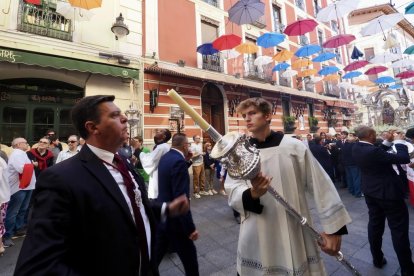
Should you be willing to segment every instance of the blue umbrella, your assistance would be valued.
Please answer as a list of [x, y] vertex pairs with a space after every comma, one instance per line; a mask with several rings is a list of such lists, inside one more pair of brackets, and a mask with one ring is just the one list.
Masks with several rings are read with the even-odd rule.
[[258, 37], [257, 41], [257, 45], [262, 46], [260, 47], [268, 48], [273, 47], [284, 41], [286, 36], [283, 34], [278, 33], [274, 33], [268, 32], [270, 33], [265, 33], [259, 37]]
[[405, 14], [414, 14], [414, 2], [410, 4], [405, 8]]
[[400, 84], [395, 84], [391, 86], [389, 86], [389, 89], [398, 89], [402, 88], [402, 85]]
[[390, 83], [395, 82], [395, 79], [389, 76], [383, 76], [385, 77], [381, 77], [375, 80], [375, 83], [380, 84]]
[[272, 72], [278, 71], [285, 70], [289, 67], [290, 67], [290, 64], [286, 63], [280, 63], [276, 65], [275, 65], [272, 70]]
[[228, 11], [230, 21], [235, 23], [239, 25], [245, 24], [249, 24], [254, 22], [262, 16], [264, 15], [265, 4], [260, 1], [256, 0], [240, 0], [234, 4]]
[[362, 73], [363, 72], [356, 71], [352, 71], [350, 72], [349, 72], [343, 76], [343, 79], [349, 79], [360, 76]]
[[197, 52], [203, 55], [212, 55], [218, 52], [218, 50], [213, 48], [213, 47], [212, 43], [205, 43], [197, 47]]
[[363, 56], [364, 55], [355, 45], [354, 47], [351, 55], [351, 59], [355, 59], [356, 60]]
[[307, 45], [303, 46], [296, 51], [295, 54], [298, 57], [306, 57], [316, 53], [322, 50], [321, 46], [317, 45]]
[[325, 67], [318, 72], [318, 74], [323, 76], [333, 74], [339, 71], [340, 69], [338, 67], [334, 66], [327, 66]]
[[326, 53], [322, 53], [318, 56], [312, 59], [313, 62], [323, 62], [331, 59], [336, 57], [337, 55], [335, 53], [327, 52]]

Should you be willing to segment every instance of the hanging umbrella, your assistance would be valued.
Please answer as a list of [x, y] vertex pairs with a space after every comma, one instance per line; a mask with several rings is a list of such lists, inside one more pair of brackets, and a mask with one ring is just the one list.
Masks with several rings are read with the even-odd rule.
[[405, 14], [414, 14], [414, 2], [410, 4], [405, 8]]
[[102, 1], [103, 0], [68, 0], [71, 6], [80, 8], [88, 10], [101, 7]]
[[333, 74], [339, 71], [340, 69], [338, 67], [334, 66], [328, 66], [324, 67], [320, 70], [319, 70], [318, 74], [324, 76], [331, 74]]
[[314, 76], [310, 78], [309, 83], [313, 83], [313, 84], [318, 82], [322, 80], [323, 78], [319, 76]]
[[413, 54], [414, 54], [414, 45], [411, 46], [405, 49], [403, 53], [406, 54], [410, 55]]
[[315, 69], [308, 69], [304, 70], [300, 72], [298, 72], [298, 76], [301, 77], [308, 77], [317, 73], [317, 70]]
[[401, 58], [401, 55], [397, 54], [389, 53], [385, 52], [377, 55], [374, 55], [376, 56], [369, 61], [372, 63], [376, 63], [383, 64], [397, 60]]
[[360, 1], [358, 0], [340, 0], [342, 1], [337, 1], [320, 10], [317, 14], [317, 20], [323, 22], [329, 22], [332, 20], [336, 20], [345, 16], [352, 11], [357, 9], [358, 5]]
[[228, 11], [230, 21], [235, 23], [238, 25], [246, 24], [250, 24], [254, 22], [262, 16], [264, 15], [265, 4], [257, 0], [240, 0], [234, 4]]
[[395, 82], [395, 79], [389, 76], [383, 76], [385, 77], [381, 77], [375, 80], [375, 83], [379, 84], [383, 84]]
[[76, 8], [65, 2], [57, 2], [56, 11], [58, 13], [65, 17], [67, 19], [78, 21], [88, 21], [95, 15], [92, 11], [79, 8]]
[[331, 59], [336, 57], [337, 55], [334, 53], [328, 52], [324, 52], [320, 54], [316, 57], [311, 60], [314, 62], [323, 62]]
[[414, 65], [414, 61], [409, 59], [402, 59], [392, 63], [391, 67], [393, 68], [408, 67]]
[[388, 70], [388, 68], [384, 66], [375, 66], [369, 69], [365, 72], [365, 75], [371, 75], [378, 74], [380, 73]]
[[307, 45], [303, 46], [296, 51], [295, 54], [298, 57], [306, 57], [314, 54], [322, 50], [322, 48], [318, 45]]
[[213, 47], [218, 50], [224, 50], [231, 49], [240, 44], [241, 42], [241, 37], [238, 36], [233, 34], [229, 34], [227, 35], [223, 35], [219, 37], [213, 41]]
[[221, 51], [222, 55], [225, 59], [231, 59], [239, 57], [241, 54], [235, 50], [233, 49], [229, 49], [227, 50], [223, 50]]
[[349, 34], [339, 34], [339, 35], [332, 37], [323, 43], [322, 46], [324, 48], [337, 48], [344, 45], [348, 44], [357, 38], [353, 35]]
[[272, 70], [272, 72], [286, 70], [289, 66], [290, 68], [290, 64], [283, 62], [284, 63], [280, 63], [274, 66]]
[[257, 57], [254, 61], [254, 65], [257, 66], [263, 66], [272, 62], [273, 62], [272, 57], [268, 56], [261, 56]]
[[288, 60], [292, 58], [294, 54], [293, 52], [283, 49], [285, 50], [280, 51], [280, 52], [273, 56], [273, 60], [276, 61], [280, 62]]
[[380, 90], [381, 89], [377, 86], [371, 88], [370, 89], [369, 87], [368, 92], [376, 92]]
[[405, 79], [414, 77], [414, 72], [413, 70], [409, 70], [407, 71], [401, 72], [394, 76], [397, 78], [404, 79]]
[[384, 42], [386, 39], [385, 34], [384, 32], [392, 28], [398, 23], [405, 18], [404, 17], [403, 15], [399, 13], [393, 13], [386, 15], [382, 15], [369, 21], [367, 25], [363, 27], [360, 33], [364, 36], [367, 36], [377, 34], [382, 32], [384, 37]]
[[257, 45], [262, 46], [260, 47], [268, 48], [276, 46], [285, 40], [286, 36], [283, 34], [277, 33], [273, 33], [269, 32], [262, 35], [257, 39]]
[[399, 46], [399, 41], [396, 40], [390, 32], [387, 36], [387, 38], [384, 45], [383, 49], [386, 50]]
[[347, 82], [340, 82], [338, 85], [338, 87], [346, 89], [349, 89], [353, 87], [353, 85], [351, 83]]
[[358, 71], [353, 71], [346, 73], [343, 77], [343, 79], [350, 79], [360, 76], [362, 73]]
[[358, 58], [363, 57], [364, 54], [355, 46], [354, 47], [351, 55], [351, 59], [360, 59]]
[[332, 81], [337, 80], [341, 77], [339, 75], [331, 74], [332, 75], [328, 75], [322, 79], [325, 81]]
[[365, 65], [370, 64], [370, 62], [363, 60], [359, 61], [356, 61], [349, 64], [342, 70], [347, 71], [353, 71], [361, 68], [367, 66]]
[[197, 48], [197, 52], [203, 55], [212, 55], [218, 52], [218, 50], [214, 48], [212, 43], [206, 43], [199, 45]]
[[235, 46], [235, 50], [239, 52], [239, 53], [246, 54], [252, 54], [257, 52], [258, 51], [258, 47], [255, 44], [247, 42], [241, 44], [236, 47]]
[[402, 85], [400, 84], [395, 84], [388, 87], [390, 89], [398, 89], [402, 88]]
[[290, 69], [286, 70], [285, 72], [283, 72], [281, 76], [287, 78], [292, 77], [298, 74], [299, 73], [295, 70], [291, 70]]
[[299, 59], [295, 61], [291, 65], [293, 69], [298, 69], [312, 65], [312, 62], [310, 60], [306, 59]]
[[366, 87], [375, 85], [372, 81], [368, 80], [362, 80], [358, 81], [354, 84], [360, 86], [364, 86]]
[[407, 82], [406, 85], [410, 86], [414, 85], [414, 81], [410, 81], [412, 82]]
[[298, 36], [310, 32], [314, 30], [318, 24], [315, 20], [311, 19], [302, 19], [294, 22], [290, 24], [285, 28], [284, 32], [286, 35], [293, 36]]

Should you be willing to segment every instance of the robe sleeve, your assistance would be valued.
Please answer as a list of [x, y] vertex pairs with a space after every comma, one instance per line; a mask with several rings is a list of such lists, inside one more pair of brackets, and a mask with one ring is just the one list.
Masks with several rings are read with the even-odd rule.
[[149, 175], [151, 175], [158, 167], [159, 162], [161, 158], [165, 153], [169, 151], [169, 145], [165, 143], [157, 146], [157, 148], [151, 152], [147, 153], [143, 152], [140, 153], [139, 157], [144, 170]]
[[303, 157], [301, 161], [303, 163], [301, 167], [306, 169], [302, 174], [302, 181], [307, 189], [314, 197], [317, 211], [324, 231], [328, 234], [340, 233], [341, 228], [350, 223], [351, 219], [343, 204], [335, 187], [330, 178], [318, 162], [316, 162], [309, 149], [306, 149]]
[[232, 178], [228, 175], [227, 175], [224, 186], [225, 186], [226, 192], [228, 195], [228, 202], [230, 207], [231, 207], [245, 217], [246, 217], [247, 214], [243, 204], [243, 194], [251, 188], [251, 185], [249, 180], [237, 180]]

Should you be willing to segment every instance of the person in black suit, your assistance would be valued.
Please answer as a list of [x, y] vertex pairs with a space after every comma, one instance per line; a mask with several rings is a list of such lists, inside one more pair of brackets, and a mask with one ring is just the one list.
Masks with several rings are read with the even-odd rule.
[[374, 146], [376, 139], [376, 133], [374, 129], [366, 126], [362, 126], [356, 129], [356, 134], [360, 140], [353, 148], [352, 153], [355, 161], [361, 170], [361, 177], [362, 191], [365, 196], [365, 200], [369, 210], [368, 237], [374, 266], [381, 269], [387, 262], [382, 251], [382, 236], [384, 232], [386, 218], [391, 232], [394, 249], [397, 255], [401, 270], [403, 276], [414, 275], [414, 265], [411, 258], [412, 256], [408, 232], [409, 223], [408, 216], [408, 210], [404, 200], [407, 187], [395, 168], [392, 164], [405, 164], [410, 163], [410, 159], [407, 148], [403, 143], [401, 135], [396, 135], [394, 140], [391, 136], [388, 142], [393, 141], [397, 150], [396, 154], [388, 153], [381, 147]]
[[[162, 223], [159, 228], [157, 234], [156, 254], [157, 264], [161, 263], [162, 259], [170, 245], [172, 245], [172, 250], [176, 251], [182, 262], [185, 270], [186, 275], [194, 276], [199, 275], [196, 248], [193, 241], [198, 240], [198, 232], [194, 224], [190, 209], [187, 213]], [[189, 156], [189, 144], [188, 139], [184, 133], [176, 133], [172, 139], [172, 146], [170, 151], [161, 157], [158, 168], [159, 178], [159, 193], [157, 201], [162, 202], [170, 202], [184, 193], [190, 199], [190, 178], [188, 170], [188, 164], [185, 158]]]
[[127, 137], [127, 118], [113, 102], [114, 96], [97, 95], [83, 98], [72, 109], [72, 120], [80, 135], [85, 138], [86, 143], [78, 154], [43, 171], [36, 184], [36, 193], [33, 204], [33, 211], [26, 238], [23, 244], [16, 266], [15, 275], [150, 275], [159, 275], [154, 258], [155, 217], [171, 216], [187, 212], [189, 208], [188, 199], [183, 195], [168, 203], [150, 205], [142, 178], [135, 173], [131, 165], [124, 159], [115, 153]]
[[327, 174], [328, 174], [332, 181], [334, 181], [334, 169], [332, 160], [331, 155], [327, 147], [323, 145], [323, 143], [322, 138], [319, 136], [314, 138], [314, 144], [309, 145], [309, 148], [315, 158], [320, 164]]

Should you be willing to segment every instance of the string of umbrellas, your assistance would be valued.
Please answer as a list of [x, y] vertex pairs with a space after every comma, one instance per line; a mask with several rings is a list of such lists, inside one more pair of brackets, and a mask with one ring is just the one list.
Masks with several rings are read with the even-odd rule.
[[[271, 56], [259, 56], [254, 61], [254, 66], [264, 66], [275, 62], [271, 72], [281, 72], [281, 76], [287, 78], [295, 76], [302, 77], [313, 77], [311, 81], [316, 82], [321, 80], [330, 81], [338, 80], [341, 69], [336, 66], [323, 64], [337, 57], [337, 55], [331, 51], [351, 43], [357, 38], [352, 34], [343, 34], [339, 28], [339, 34], [329, 38], [321, 45], [311, 44], [302, 46], [294, 52], [284, 49]], [[197, 47], [197, 52], [203, 55], [214, 55], [218, 53], [225, 59], [233, 59], [238, 57], [242, 54], [250, 55], [259, 52], [259, 47], [266, 48], [273, 48], [286, 41], [287, 36], [301, 36], [315, 30], [318, 22], [312, 19], [304, 18], [287, 25], [283, 33], [269, 32], [263, 34], [257, 38], [256, 44], [246, 42], [242, 44], [242, 38], [235, 34], [226, 34], [221, 36], [209, 43], [205, 43]], [[414, 65], [414, 61], [396, 54], [385, 52], [376, 56], [369, 61], [359, 59], [364, 55], [355, 45], [351, 55], [352, 62], [343, 67], [344, 74], [342, 79], [351, 81], [355, 78], [359, 78], [363, 75], [376, 75], [388, 71], [389, 68], [383, 65], [392, 62], [391, 68], [407, 68]], [[229, 10], [229, 21], [238, 25], [251, 24], [264, 15], [265, 4], [258, 0], [239, 0]], [[395, 44], [391, 36], [386, 37], [385, 32], [391, 30], [397, 24], [404, 19], [404, 15], [397, 13], [380, 16], [371, 20], [361, 31], [361, 36], [369, 36], [382, 33], [385, 44], [391, 46]], [[319, 11], [316, 18], [321, 22], [328, 22], [342, 18], [358, 7], [360, 0], [338, 0]], [[378, 77], [374, 82], [366, 81], [360, 82], [356, 79], [354, 84], [344, 81], [340, 82], [338, 86], [346, 89], [358, 86], [366, 87], [386, 84], [392, 89], [402, 88], [399, 84], [390, 85], [396, 82], [395, 78], [388, 76]], [[402, 79], [414, 77], [414, 71], [406, 69], [394, 77]], [[414, 13], [414, 2], [406, 7], [406, 13]], [[405, 50], [403, 54], [414, 55], [414, 45]], [[321, 63], [322, 70], [312, 69], [313, 63]], [[370, 66], [363, 74], [360, 70], [366, 66]], [[296, 59], [290, 65], [287, 61], [295, 57]], [[372, 87], [372, 91], [378, 87]]]

